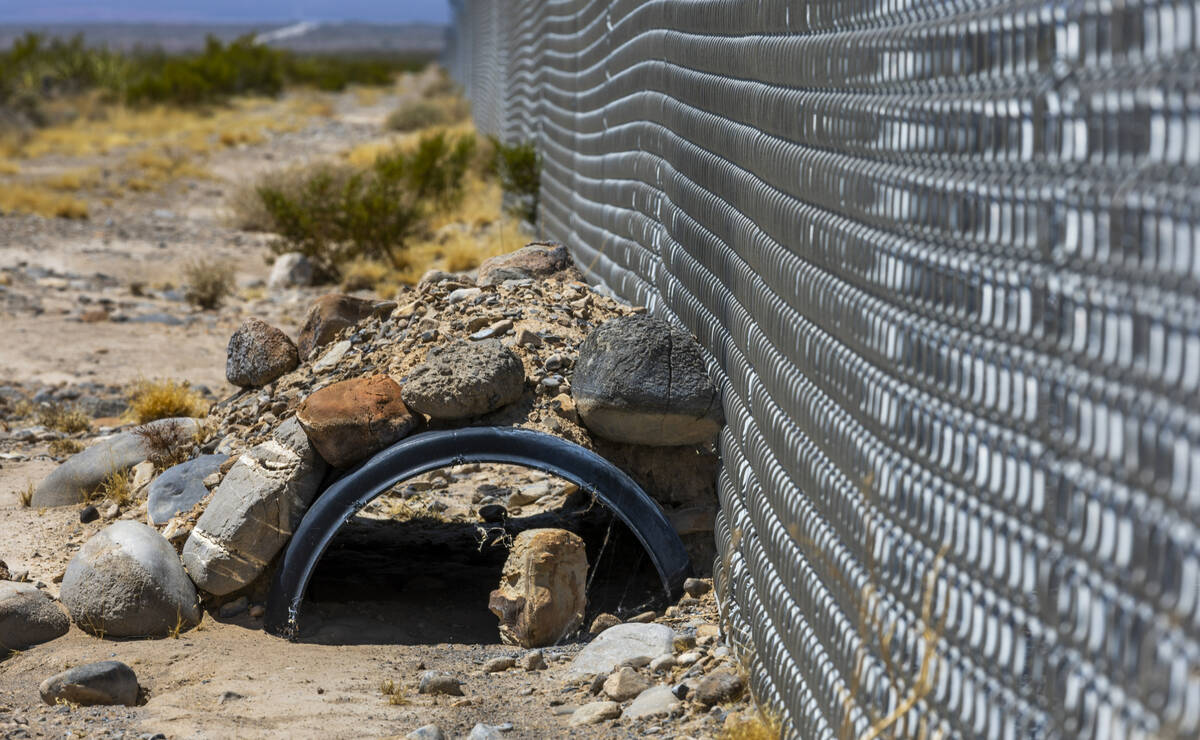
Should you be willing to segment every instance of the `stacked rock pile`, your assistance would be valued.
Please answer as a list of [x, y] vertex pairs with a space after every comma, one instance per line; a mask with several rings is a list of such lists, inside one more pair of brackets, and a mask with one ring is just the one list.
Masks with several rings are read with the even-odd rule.
[[[695, 341], [686, 333], [581, 283], [562, 246], [535, 244], [483, 264], [476, 277], [434, 272], [393, 302], [330, 294], [314, 301], [297, 341], [258, 319], [246, 320], [229, 341], [226, 378], [242, 390], [213, 406], [205, 423], [179, 419], [154, 422], [163, 437], [180, 442], [190, 459], [160, 472], [147, 464], [154, 438], [142, 430], [122, 432], [67, 460], [38, 487], [35, 506], [78, 504], [113, 470], [141, 469], [139, 491], [147, 500], [135, 511], [147, 524], [125, 518], [98, 532], [73, 558], [62, 581], [61, 599], [77, 626], [98, 635], [164, 635], [199, 622], [199, 596], [229, 597], [260, 583], [321, 488], [329, 470], [350, 467], [419, 430], [475, 425], [517, 426], [551, 433], [595, 450], [623, 467], [663, 504], [682, 534], [710, 541], [716, 463], [713, 443], [722, 423], [720, 402]], [[506, 641], [545, 645], [582, 626], [584, 550], [568, 531], [544, 530], [514, 549], [510, 586], [493, 592], [492, 608], [501, 618]], [[21, 590], [0, 591], [0, 621], [9, 613], [31, 614], [23, 645], [62, 634], [62, 614]], [[538, 559], [526, 551], [544, 541], [555, 554], [556, 570], [548, 577], [570, 584], [571, 597], [544, 604], [519, 593], [522, 574], [539, 575]], [[539, 496], [530, 493], [505, 503], [535, 505]], [[484, 482], [489, 470], [476, 467]]]

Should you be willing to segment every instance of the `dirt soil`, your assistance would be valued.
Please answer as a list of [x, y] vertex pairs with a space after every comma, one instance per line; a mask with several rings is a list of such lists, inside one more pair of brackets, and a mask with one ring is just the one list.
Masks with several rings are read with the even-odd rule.
[[[314, 580], [299, 642], [268, 636], [255, 614], [265, 595], [253, 595], [246, 610], [223, 617], [220, 603], [210, 603], [201, 626], [170, 640], [100, 640], [75, 628], [58, 640], [0, 658], [0, 738], [39, 737], [153, 738], [400, 737], [422, 725], [436, 722], [449, 737], [465, 737], [478, 722], [501, 727], [504, 737], [715, 737], [727, 712], [745, 709], [744, 703], [713, 710], [686, 702], [682, 717], [647, 721], [617, 720], [581, 729], [567, 726], [573, 708], [598, 699], [585, 684], [562, 681], [567, 662], [590, 636], [547, 649], [548, 669], [485, 674], [481, 667], [490, 657], [523, 655], [521, 649], [500, 644], [495, 618], [485, 607], [503, 561], [502, 539], [461, 521], [472, 509], [471, 492], [483, 483], [517, 487], [547, 479], [530, 471], [478, 468], [423, 480], [368, 508], [340, 535]], [[268, 274], [269, 236], [232, 229], [222, 212], [233, 189], [269, 169], [324, 156], [382, 138], [382, 120], [409, 94], [400, 89], [373, 99], [346, 94], [329, 97], [333, 111], [292, 132], [267, 133], [263, 142], [216, 152], [205, 165], [214, 178], [176, 181], [160, 191], [131, 194], [108, 205], [95, 205], [85, 222], [0, 214], [0, 411], [25, 403], [68, 402], [87, 409], [94, 429], [73, 436], [83, 443], [118, 426], [127, 385], [141, 378], [186, 379], [212, 402], [236, 392], [224, 379], [225, 348], [230, 335], [246, 316], [257, 316], [295, 336], [310, 300], [329, 289], [298, 289], [269, 294], [261, 287]], [[0, 558], [13, 574], [56, 595], [65, 565], [85, 540], [109, 522], [80, 523], [78, 507], [38, 510], [21, 506], [21, 496], [66, 457], [50, 447], [63, 434], [10, 417], [0, 423]], [[646, 566], [603, 516], [585, 507], [576, 511], [529, 510], [525, 527], [546, 523], [544, 517], [573, 516], [589, 536], [589, 556], [607, 570], [593, 587], [589, 619], [602, 608], [628, 618], [650, 606], [682, 635], [700, 635], [704, 669], [732, 668], [732, 660], [714, 639], [718, 615], [712, 594], [666, 609], [653, 601], [653, 580], [626, 577]], [[137, 672], [145, 701], [133, 708], [46, 706], [37, 695], [40, 681], [71, 666], [107, 659], [123, 660]], [[217, 311], [201, 312], [187, 305], [180, 288], [182, 267], [197, 256], [222, 258], [236, 265], [238, 292]], [[415, 687], [423, 669], [448, 670], [464, 680], [463, 698], [419, 696]], [[398, 524], [394, 516], [414, 490], [441, 490], [414, 520]], [[106, 165], [103, 155], [87, 159], [46, 158], [36, 163], [40, 174]], [[145, 520], [144, 505], [123, 511], [120, 517]], [[386, 680], [398, 686], [394, 699], [380, 690]], [[683, 668], [654, 680], [678, 682]], [[569, 509], [569, 491], [550, 501]]]

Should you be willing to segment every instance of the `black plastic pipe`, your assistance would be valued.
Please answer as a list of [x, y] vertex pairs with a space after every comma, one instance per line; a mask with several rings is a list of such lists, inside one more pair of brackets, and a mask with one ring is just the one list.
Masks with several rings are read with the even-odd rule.
[[507, 463], [541, 470], [572, 481], [607, 505], [629, 528], [647, 552], [662, 581], [668, 600], [679, 597], [684, 579], [690, 574], [690, 561], [682, 542], [659, 506], [629, 476], [601, 456], [574, 443], [541, 432], [508, 427], [473, 427], [457, 430], [423, 433], [394, 444], [331, 485], [311, 506], [288, 545], [274, 579], [265, 614], [265, 630], [292, 639], [297, 636], [300, 605], [314, 568], [338, 530], [367, 504], [399, 482], [434, 469], [468, 463]]

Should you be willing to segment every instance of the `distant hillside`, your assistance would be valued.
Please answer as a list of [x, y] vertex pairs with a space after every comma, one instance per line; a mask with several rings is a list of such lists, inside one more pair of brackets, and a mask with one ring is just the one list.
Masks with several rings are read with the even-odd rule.
[[30, 30], [51, 36], [68, 37], [82, 33], [89, 44], [124, 50], [160, 47], [173, 53], [201, 48], [206, 36], [211, 34], [225, 41], [250, 33], [267, 34], [271, 46], [307, 53], [375, 53], [437, 55], [444, 46], [445, 27], [425, 24], [394, 25], [359, 23], [278, 24], [134, 24], [98, 23], [94, 24], [54, 24], [0, 25], [0, 48], [8, 48], [14, 40]]

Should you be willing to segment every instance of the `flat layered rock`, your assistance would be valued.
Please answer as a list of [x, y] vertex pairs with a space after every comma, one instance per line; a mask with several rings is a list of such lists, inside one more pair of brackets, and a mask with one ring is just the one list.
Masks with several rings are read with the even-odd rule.
[[318, 490], [325, 472], [325, 463], [318, 455], [295, 418], [282, 423], [271, 439], [243, 453], [224, 478], [185, 543], [182, 559], [188, 573], [199, 588], [214, 595], [226, 595], [253, 582], [288, 541]]

